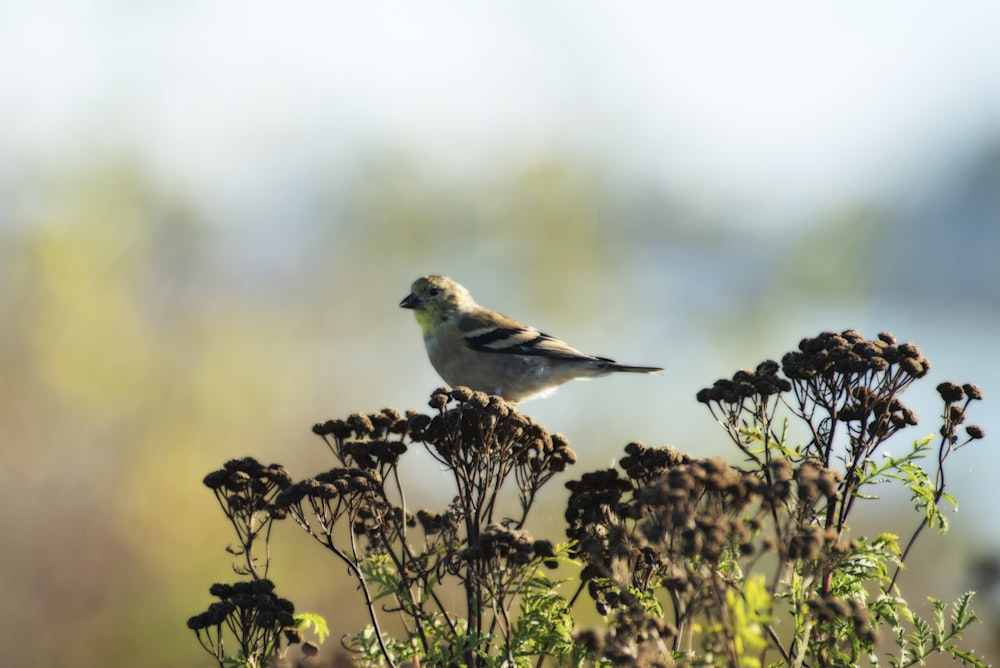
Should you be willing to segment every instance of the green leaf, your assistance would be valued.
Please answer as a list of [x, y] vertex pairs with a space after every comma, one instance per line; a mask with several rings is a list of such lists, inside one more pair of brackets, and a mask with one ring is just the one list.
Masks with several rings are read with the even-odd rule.
[[324, 617], [315, 613], [302, 612], [294, 615], [297, 627], [301, 629], [311, 631], [316, 637], [319, 644], [322, 644], [329, 635], [329, 627]]

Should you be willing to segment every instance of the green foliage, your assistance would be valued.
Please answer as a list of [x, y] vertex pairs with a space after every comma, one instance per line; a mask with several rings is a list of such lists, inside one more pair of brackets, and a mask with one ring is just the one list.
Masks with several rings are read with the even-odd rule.
[[923, 665], [928, 657], [936, 653], [946, 653], [963, 664], [983, 668], [989, 664], [970, 652], [961, 649], [954, 643], [969, 626], [979, 620], [970, 607], [975, 592], [967, 592], [952, 604], [952, 615], [947, 616], [947, 603], [933, 598], [928, 598], [933, 608], [932, 620], [928, 621], [921, 618], [902, 604], [895, 612], [906, 619], [913, 629], [909, 634], [901, 624], [895, 624], [893, 628], [895, 632], [894, 639], [899, 650], [897, 654], [889, 656], [888, 664], [894, 668], [902, 668], [915, 665]]
[[299, 613], [294, 615], [295, 624], [298, 629], [310, 632], [315, 635], [318, 643], [322, 644], [330, 633], [328, 625], [324, 617], [314, 613]]
[[[526, 665], [530, 665], [529, 658], [544, 655], [552, 656], [561, 663], [569, 657], [575, 656], [578, 650], [574, 636], [576, 626], [568, 601], [556, 590], [557, 584], [541, 573], [535, 578], [529, 581], [519, 604], [519, 615], [514, 624], [512, 642], [514, 656]], [[560, 546], [561, 550], [566, 551], [566, 544]]]
[[[772, 620], [771, 611], [773, 602], [763, 576], [758, 574], [746, 580], [741, 591], [731, 589], [726, 592], [726, 603], [727, 613], [733, 629], [732, 636], [734, 653], [737, 658], [739, 668], [760, 668], [761, 662], [758, 657], [764, 653], [769, 643], [765, 630]], [[714, 629], [721, 632], [725, 629], [721, 624]]]
[[[561, 665], [583, 665], [582, 658], [586, 655], [575, 641], [576, 626], [568, 600], [557, 590], [566, 582], [554, 581], [539, 571], [524, 582], [509, 640], [509, 652], [501, 653], [489, 651], [497, 639], [489, 635], [477, 636], [472, 635], [465, 620], [455, 619], [450, 625], [439, 621], [425, 625], [422, 630], [426, 637], [427, 652], [418, 651], [419, 645], [412, 637], [406, 640], [387, 637], [387, 646], [392, 662], [387, 660], [377, 640], [374, 626], [369, 625], [350, 638], [349, 645], [356, 649], [360, 658], [370, 665], [389, 665], [417, 659], [428, 665], [453, 665], [469, 655], [477, 655], [481, 666], [533, 666], [540, 656], [551, 656]], [[365, 567], [364, 572], [384, 571], [383, 566], [373, 568]], [[561, 545], [558, 551], [564, 560], [567, 546]]]
[[[232, 523], [237, 524], [239, 571], [255, 576], [267, 567], [254, 557], [254, 542], [269, 540], [271, 522], [290, 518], [345, 566], [357, 582], [370, 622], [345, 641], [360, 664], [393, 667], [407, 664], [480, 667], [724, 665], [739, 668], [872, 665], [911, 666], [939, 653], [973, 667], [987, 664], [957, 642], [976, 619], [969, 592], [950, 605], [932, 598], [930, 619], [920, 617], [896, 588], [896, 578], [924, 527], [948, 530], [939, 505], [956, 502], [945, 490], [945, 460], [984, 433], [974, 424], [958, 435], [967, 407], [983, 395], [975, 385], [940, 384], [945, 411], [939, 438], [916, 439], [901, 456], [881, 456], [886, 442], [917, 420], [899, 397], [929, 366], [916, 347], [882, 333], [871, 342], [850, 330], [803, 340], [798, 351], [716, 383], [698, 394], [744, 457], [743, 469], [718, 458], [694, 458], [674, 448], [628, 444], [617, 468], [586, 473], [571, 482], [566, 513], [568, 544], [535, 539], [523, 528], [540, 489], [576, 459], [566, 443], [497, 398], [463, 388], [436, 391], [431, 398], [432, 416], [389, 409], [314, 426], [340, 466], [293, 484], [279, 467], [239, 459], [205, 478]], [[272, 606], [288, 612], [287, 619], [263, 616], [206, 620], [212, 609], [188, 623], [218, 660], [258, 666], [266, 657], [281, 656], [279, 633], [313, 631], [320, 642], [329, 634], [324, 621], [312, 615], [291, 615], [290, 604], [276, 598]], [[451, 473], [457, 496], [444, 511], [407, 509], [397, 466], [413, 444], [420, 444]], [[853, 537], [849, 521], [855, 508], [878, 503], [879, 485], [905, 484], [919, 522], [905, 543], [893, 532]], [[221, 652], [223, 626], [238, 638], [247, 638], [247, 625], [264, 630], [264, 638], [242, 643], [235, 659]], [[520, 512], [500, 520], [497, 491], [507, 482], [516, 488]], [[583, 591], [604, 621], [598, 629], [581, 629]], [[811, 439], [792, 443], [789, 424], [798, 419]], [[387, 633], [385, 619], [397, 614], [401, 631]], [[559, 566], [574, 574], [555, 581], [547, 572]], [[933, 455], [938, 465], [931, 474], [920, 465]]]

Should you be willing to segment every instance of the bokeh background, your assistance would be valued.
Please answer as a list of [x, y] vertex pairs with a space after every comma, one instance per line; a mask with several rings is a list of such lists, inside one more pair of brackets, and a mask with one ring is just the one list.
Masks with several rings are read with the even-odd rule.
[[[464, 283], [479, 300], [595, 353], [668, 368], [663, 377], [626, 376], [572, 384], [523, 410], [572, 441], [581, 463], [550, 488], [532, 532], [559, 539], [565, 479], [612, 463], [630, 439], [737, 459], [694, 394], [717, 378], [781, 354], [823, 329], [888, 330], [922, 347], [934, 370], [907, 395], [922, 420], [897, 446], [936, 430], [938, 381], [979, 382], [987, 397], [971, 417], [986, 428], [987, 440], [956, 455], [948, 485], [961, 504], [947, 539], [927, 533], [901, 586], [916, 606], [976, 587], [976, 562], [999, 552], [996, 524], [1000, 379], [1000, 5], [993, 3], [549, 3], [135, 2], [108, 0], [0, 0], [0, 592], [0, 642], [5, 666], [209, 666], [184, 620], [206, 607], [211, 582], [233, 580], [225, 523], [201, 477], [229, 458], [251, 455], [305, 477], [333, 465], [310, 425], [359, 410], [423, 408], [436, 379], [410, 313], [396, 308], [415, 276], [442, 272]], [[281, 593], [332, 621], [334, 639], [363, 625], [360, 601], [345, 572], [290, 525], [277, 528], [272, 573]], [[411, 503], [447, 501], [446, 478], [423, 453], [410, 452]], [[909, 530], [916, 521], [898, 489], [863, 516], [861, 530]], [[975, 606], [985, 620], [965, 644], [995, 657], [999, 598], [986, 587]]]

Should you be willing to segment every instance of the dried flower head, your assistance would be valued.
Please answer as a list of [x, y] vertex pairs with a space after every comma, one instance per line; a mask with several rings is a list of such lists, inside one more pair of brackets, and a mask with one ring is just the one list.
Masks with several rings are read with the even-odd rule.
[[966, 426], [966, 432], [970, 439], [978, 440], [984, 438], [985, 434], [984, 430], [981, 426], [974, 424]]
[[965, 394], [962, 387], [955, 383], [946, 381], [941, 383], [937, 386], [937, 390], [945, 404], [951, 404], [959, 402], [965, 398]]
[[977, 385], [968, 383], [962, 386], [962, 388], [969, 400], [983, 400], [983, 394], [981, 390]]

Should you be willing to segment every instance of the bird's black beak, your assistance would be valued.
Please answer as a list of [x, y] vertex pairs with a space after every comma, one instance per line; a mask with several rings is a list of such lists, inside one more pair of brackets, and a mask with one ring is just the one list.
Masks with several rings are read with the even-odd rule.
[[416, 309], [421, 305], [421, 300], [415, 294], [411, 293], [400, 302], [399, 306], [403, 308]]

